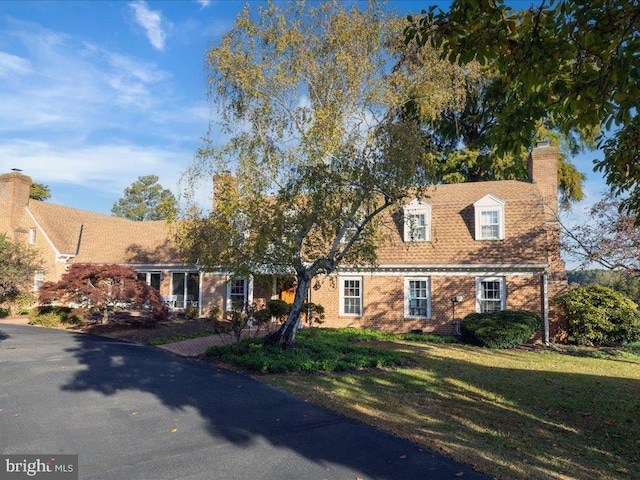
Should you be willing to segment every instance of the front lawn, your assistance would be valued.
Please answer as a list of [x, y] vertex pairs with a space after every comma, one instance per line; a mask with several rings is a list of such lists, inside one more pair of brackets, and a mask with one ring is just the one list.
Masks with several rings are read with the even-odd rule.
[[[492, 350], [456, 344], [419, 343], [384, 335], [356, 336], [356, 346], [403, 360], [400, 367], [314, 375], [287, 374], [279, 375], [259, 375], [258, 379], [301, 397], [408, 439], [420, 445], [470, 465], [499, 479], [640, 479], [640, 357], [632, 352], [583, 350], [577, 349], [557, 351], [540, 347], [505, 350]], [[320, 343], [340, 343], [351, 334], [330, 332]], [[318, 330], [313, 344], [323, 337], [323, 330]]]

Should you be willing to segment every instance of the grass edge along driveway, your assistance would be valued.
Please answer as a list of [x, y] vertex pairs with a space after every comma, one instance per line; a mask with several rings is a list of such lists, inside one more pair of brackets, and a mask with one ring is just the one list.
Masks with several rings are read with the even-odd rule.
[[640, 356], [632, 355], [598, 358], [544, 350], [513, 349], [509, 350], [492, 350], [462, 345], [419, 344], [405, 341], [370, 342], [370, 345], [400, 353], [411, 361], [410, 368], [367, 370], [349, 373], [261, 375], [256, 378], [293, 394], [402, 437], [501, 479], [640, 479]]

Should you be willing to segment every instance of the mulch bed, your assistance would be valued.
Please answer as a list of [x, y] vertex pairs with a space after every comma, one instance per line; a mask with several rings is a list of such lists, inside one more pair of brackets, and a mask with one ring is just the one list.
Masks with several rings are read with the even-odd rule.
[[98, 319], [92, 319], [83, 325], [73, 329], [77, 331], [145, 344], [156, 338], [167, 338], [179, 335], [186, 335], [197, 334], [209, 330], [213, 330], [213, 323], [207, 319], [191, 319], [175, 317], [163, 322], [154, 322], [144, 317], [127, 314], [126, 312], [117, 312], [107, 325], [102, 325]]

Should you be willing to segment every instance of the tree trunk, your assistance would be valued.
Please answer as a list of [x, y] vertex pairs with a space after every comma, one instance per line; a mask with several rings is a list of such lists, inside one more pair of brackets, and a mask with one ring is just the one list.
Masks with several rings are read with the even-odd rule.
[[278, 344], [285, 348], [296, 347], [296, 334], [301, 325], [301, 317], [304, 304], [307, 298], [309, 289], [311, 284], [311, 279], [304, 275], [298, 275], [297, 279], [298, 283], [294, 300], [289, 314], [286, 320], [279, 330], [270, 335], [265, 343], [270, 344]]
[[109, 313], [108, 309], [105, 309], [102, 313], [102, 317], [101, 324], [104, 325], [108, 324], [109, 318]]

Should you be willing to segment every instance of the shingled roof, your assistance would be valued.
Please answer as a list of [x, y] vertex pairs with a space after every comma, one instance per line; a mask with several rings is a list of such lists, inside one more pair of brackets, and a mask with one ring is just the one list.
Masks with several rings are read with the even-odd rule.
[[28, 206], [29, 211], [42, 229], [59, 254], [73, 256], [72, 263], [162, 264], [181, 263], [176, 250], [171, 244], [169, 228], [165, 221], [135, 221], [52, 204], [30, 199]]
[[[432, 206], [431, 242], [404, 242], [402, 238], [402, 221], [397, 217], [384, 232], [384, 240], [377, 251], [379, 264], [470, 264], [541, 264], [547, 262], [547, 252], [543, 245], [546, 240], [544, 228], [546, 207], [538, 185], [523, 181], [508, 180], [438, 185], [428, 187], [422, 200]], [[492, 195], [505, 203], [505, 223], [507, 232], [505, 240], [487, 242], [474, 240], [475, 221], [473, 204], [486, 195]]]

